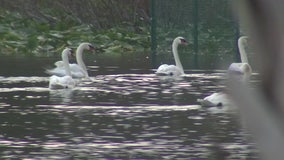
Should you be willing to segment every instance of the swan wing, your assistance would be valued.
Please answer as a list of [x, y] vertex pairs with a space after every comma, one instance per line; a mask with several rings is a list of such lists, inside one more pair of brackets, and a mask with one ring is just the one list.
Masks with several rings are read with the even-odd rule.
[[54, 75], [50, 77], [49, 82], [49, 88], [52, 89], [59, 89], [74, 88], [76, 84], [74, 80], [73, 81], [72, 77], [69, 76], [59, 77], [55, 75]]
[[81, 78], [86, 77], [86, 73], [85, 72], [82, 68], [83, 67], [81, 67], [77, 64], [70, 64], [70, 68], [72, 76], [73, 77], [77, 78]]
[[47, 69], [45, 72], [50, 75], [55, 75], [61, 77], [65, 76], [66, 74], [65, 70], [63, 69], [65, 68], [56, 67], [58, 68], [51, 69]]
[[215, 104], [207, 100], [203, 99], [197, 99], [197, 102], [201, 104], [201, 106], [206, 107], [212, 107], [217, 106]]
[[[66, 71], [64, 69], [58, 68], [53, 68], [55, 69], [50, 69], [46, 70], [46, 73], [50, 75], [55, 75], [61, 77], [66, 76]], [[85, 77], [85, 74], [82, 72], [77, 72], [71, 71], [71, 73], [72, 77], [77, 78], [81, 78]]]
[[159, 75], [174, 76], [179, 76], [183, 74], [180, 69], [176, 66], [174, 65], [170, 65], [164, 64], [162, 65], [157, 69], [156, 74]]
[[[74, 63], [70, 64], [69, 65], [71, 72], [72, 70], [76, 72], [77, 71], [78, 71], [82, 70], [80, 66], [78, 64]], [[60, 68], [64, 69], [64, 65], [63, 61], [58, 61], [53, 64], [57, 67], [55, 68]]]
[[[50, 75], [55, 75], [61, 77], [62, 77], [66, 75], [66, 72], [64, 68], [63, 61], [57, 61], [55, 64], [57, 67], [53, 69], [48, 69], [47, 68], [46, 73]], [[77, 64], [69, 64], [71, 72], [72, 77], [77, 78], [81, 78], [85, 77], [85, 73], [83, 69]]]
[[67, 86], [67, 88], [74, 88], [76, 84], [75, 80], [71, 77], [69, 76], [65, 76], [61, 78], [61, 83]]
[[242, 68], [241, 70], [243, 63], [233, 63], [229, 66], [228, 71], [231, 71], [236, 72], [243, 73]]
[[54, 63], [55, 66], [59, 68], [63, 68], [64, 66], [64, 65], [63, 61], [58, 61]]
[[53, 64], [56, 66], [56, 67], [52, 69], [46, 69], [45, 72], [46, 73], [50, 75], [54, 75], [59, 76], [61, 77], [66, 75], [65, 68], [64, 70], [64, 65], [63, 61], [58, 61]]
[[234, 71], [242, 73], [251, 73], [252, 71], [251, 66], [247, 63], [233, 63], [229, 66], [228, 71]]
[[169, 65], [167, 64], [163, 64], [159, 66], [156, 72], [165, 72], [163, 71], [167, 69]]
[[59, 77], [55, 75], [54, 75], [50, 77], [49, 82], [49, 88], [52, 89], [63, 89], [63, 87], [60, 82], [60, 77]]
[[45, 72], [50, 75], [55, 75], [61, 77], [65, 76], [66, 74], [66, 72], [64, 66], [64, 62], [62, 61], [58, 61], [53, 64], [56, 66], [56, 67], [52, 69], [47, 69]]
[[82, 72], [82, 68], [77, 64], [74, 63], [69, 65], [70, 66], [70, 70], [74, 72]]
[[252, 72], [251, 66], [247, 63], [233, 63], [229, 66], [228, 70], [228, 74], [231, 76], [235, 76], [234, 77], [240, 80], [245, 81], [249, 80], [250, 76], [251, 76]]
[[202, 106], [208, 107], [219, 106], [219, 107], [226, 106], [230, 105], [230, 101], [228, 96], [226, 96], [228, 95], [222, 92], [216, 92], [218, 93], [214, 93], [208, 96], [203, 99], [198, 99], [198, 102], [200, 102]]

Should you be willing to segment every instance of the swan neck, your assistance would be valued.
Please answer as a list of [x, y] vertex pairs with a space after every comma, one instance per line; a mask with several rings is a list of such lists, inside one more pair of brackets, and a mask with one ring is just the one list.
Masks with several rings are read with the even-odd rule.
[[69, 64], [69, 59], [67, 53], [63, 53], [62, 56], [62, 58], [64, 66], [66, 73], [66, 75], [71, 76], [71, 72]]
[[174, 57], [175, 62], [177, 67], [181, 70], [182, 74], [184, 74], [183, 66], [182, 65], [180, 61], [180, 59], [178, 53], [178, 44], [175, 40], [172, 45], [172, 50]]
[[244, 63], [248, 63], [247, 52], [246, 54], [245, 45], [245, 41], [244, 43], [245, 37], [241, 37], [238, 41], [238, 45], [240, 54], [241, 62]]
[[82, 57], [82, 55], [84, 48], [81, 44], [76, 51], [76, 60], [78, 64], [83, 70], [86, 77], [88, 77], [87, 69]]

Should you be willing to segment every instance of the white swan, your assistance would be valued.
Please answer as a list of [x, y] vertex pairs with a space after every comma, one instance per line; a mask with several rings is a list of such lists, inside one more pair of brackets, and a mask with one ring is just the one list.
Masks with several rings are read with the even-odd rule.
[[218, 93], [214, 93], [208, 96], [203, 99], [198, 99], [197, 101], [201, 103], [202, 106], [210, 107], [214, 107], [215, 106], [220, 107], [227, 106], [231, 104], [231, 102], [227, 94], [223, 92], [216, 92]]
[[247, 55], [245, 48], [245, 46], [247, 43], [248, 36], [241, 36], [238, 40], [238, 46], [240, 54], [241, 59], [241, 63], [233, 63], [229, 66], [228, 70], [228, 74], [235, 76], [239, 79], [244, 82], [246, 82], [250, 79], [252, 72], [251, 66], [249, 65]]
[[68, 56], [70, 56], [72, 51], [70, 48], [67, 48], [63, 50], [62, 55], [63, 64], [65, 71], [67, 75], [61, 77], [54, 75], [50, 77], [49, 82], [49, 88], [52, 89], [61, 89], [70, 88], [74, 88], [76, 84], [74, 80], [73, 78], [72, 80], [71, 73], [69, 64], [69, 60]]
[[[77, 78], [89, 78], [89, 77], [85, 63], [83, 61], [82, 54], [84, 50], [92, 50], [95, 48], [89, 43], [87, 43], [85, 42], [80, 44], [76, 51], [76, 60], [78, 64], [72, 63], [74, 64], [70, 64], [70, 69], [72, 77]], [[56, 61], [55, 64], [56, 68], [49, 70], [45, 71], [49, 74], [53, 75], [62, 76], [66, 75], [66, 72], [64, 68], [64, 63], [61, 61]]]
[[184, 74], [184, 71], [181, 63], [179, 57], [177, 49], [179, 44], [185, 45], [187, 44], [186, 40], [182, 37], [178, 37], [176, 38], [175, 38], [172, 44], [172, 51], [174, 56], [175, 64], [177, 65], [170, 65], [164, 64], [160, 66], [159, 67], [155, 73], [158, 75], [175, 76], [179, 76]]
[[[247, 44], [247, 38], [249, 37], [243, 36], [238, 39], [238, 47], [240, 52], [241, 62], [242, 63], [232, 63], [229, 67], [227, 71], [230, 76], [233, 76], [238, 79], [242, 82], [248, 82], [251, 76], [252, 72], [251, 66], [248, 63], [247, 52], [246, 54], [245, 48], [245, 44]], [[231, 105], [231, 101], [227, 94], [222, 92], [217, 92], [219, 93], [214, 93], [208, 96], [203, 99], [198, 99], [197, 101], [201, 103], [202, 106], [224, 106]]]

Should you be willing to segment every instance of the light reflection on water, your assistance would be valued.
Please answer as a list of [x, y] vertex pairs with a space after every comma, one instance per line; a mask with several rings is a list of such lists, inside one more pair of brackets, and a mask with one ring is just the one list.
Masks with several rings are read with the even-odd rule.
[[218, 72], [208, 73], [202, 71], [189, 74], [182, 78], [174, 79], [157, 78], [154, 74], [134, 74], [100, 75], [91, 78], [91, 81], [82, 81], [76, 88], [69, 90], [48, 90], [48, 77], [0, 77], [0, 117], [1, 121], [0, 128], [0, 158], [15, 158], [22, 159], [26, 158], [45, 159], [78, 159], [82, 158], [93, 159], [188, 159], [196, 158], [203, 159], [239, 159], [258, 159], [252, 143], [249, 139], [249, 135], [243, 130], [236, 115], [225, 113], [212, 114], [209, 110], [198, 105], [196, 100], [223, 88], [222, 80], [223, 74]]

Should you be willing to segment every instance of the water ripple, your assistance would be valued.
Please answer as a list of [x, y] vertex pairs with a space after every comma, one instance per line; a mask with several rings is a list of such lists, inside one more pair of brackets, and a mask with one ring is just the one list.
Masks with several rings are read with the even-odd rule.
[[215, 72], [211, 73], [195, 72], [176, 79], [171, 77], [158, 77], [153, 74], [135, 74], [99, 75], [88, 80], [77, 80], [79, 84], [74, 89], [48, 90], [48, 77], [0, 77], [0, 138], [1, 150], [0, 157], [4, 159], [220, 159], [220, 154], [225, 159], [238, 159], [238, 155], [242, 159], [258, 159], [256, 150], [253, 143], [248, 140], [249, 134], [243, 131], [236, 116], [222, 112], [214, 114], [197, 104], [196, 99], [224, 88], [224, 72]]

